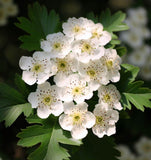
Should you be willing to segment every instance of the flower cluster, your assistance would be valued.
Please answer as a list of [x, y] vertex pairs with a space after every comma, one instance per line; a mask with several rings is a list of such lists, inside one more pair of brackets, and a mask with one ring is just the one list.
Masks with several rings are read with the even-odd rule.
[[143, 79], [150, 80], [151, 78], [151, 47], [146, 44], [145, 45], [145, 40], [151, 38], [151, 33], [149, 29], [147, 27], [147, 20], [148, 22], [146, 10], [143, 8], [138, 8], [136, 9], [129, 9], [128, 12], [128, 17], [126, 20], [127, 25], [131, 28], [130, 29], [129, 31], [122, 32], [120, 35], [121, 40], [131, 47], [132, 48], [132, 52], [128, 55], [127, 59], [128, 63], [138, 66], [141, 68], [140, 77], [141, 75]]
[[[63, 23], [63, 33], [60, 32], [47, 35], [46, 40], [41, 40], [41, 49], [44, 51], [38, 51], [34, 53], [32, 57], [22, 56], [19, 63], [20, 67], [23, 71], [22, 79], [29, 85], [38, 84], [36, 92], [30, 93], [28, 100], [31, 104], [33, 108], [37, 108], [37, 115], [41, 118], [47, 118], [51, 113], [55, 116], [59, 116], [59, 125], [65, 130], [71, 131], [71, 134], [74, 139], [83, 139], [88, 133], [87, 129], [91, 127], [94, 134], [101, 138], [105, 135], [110, 136], [116, 132], [115, 124], [119, 118], [119, 114], [117, 110], [121, 110], [122, 108], [120, 102], [120, 94], [116, 87], [112, 84], [108, 84], [111, 82], [118, 82], [120, 78], [119, 70], [120, 70], [121, 59], [117, 54], [116, 49], [105, 49], [105, 45], [111, 40], [111, 36], [109, 32], [103, 30], [102, 24], [98, 23], [96, 24], [92, 21], [82, 17], [80, 18], [69, 18], [67, 22]], [[98, 92], [99, 101], [97, 105], [94, 106], [93, 112], [88, 111], [88, 104], [84, 101], [91, 99], [94, 91]], [[53, 79], [53, 86], [47, 80]]]
[[131, 152], [127, 146], [123, 145], [120, 145], [116, 148], [121, 152], [121, 156], [119, 158], [118, 156], [119, 160], [128, 160], [126, 159], [131, 160], [151, 160], [151, 139], [150, 139], [146, 137], [142, 137], [135, 145], [135, 149], [137, 153], [137, 155], [136, 155]]
[[14, 4], [12, 0], [0, 0], [0, 26], [6, 25], [7, 22], [7, 18], [11, 16], [15, 16], [18, 12], [18, 8], [16, 4]]

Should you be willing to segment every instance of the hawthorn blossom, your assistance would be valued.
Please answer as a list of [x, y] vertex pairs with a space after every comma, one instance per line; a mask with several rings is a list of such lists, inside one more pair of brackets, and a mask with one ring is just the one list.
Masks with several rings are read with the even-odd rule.
[[100, 138], [101, 138], [105, 135], [110, 136], [116, 133], [116, 129], [115, 124], [119, 119], [119, 113], [117, 111], [110, 109], [106, 109], [106, 107], [105, 107], [101, 104], [97, 104], [95, 107], [94, 111], [93, 112], [96, 118], [96, 120], [95, 124], [92, 128], [93, 133], [99, 137]]
[[98, 87], [102, 84], [106, 85], [108, 83], [108, 79], [106, 79], [107, 68], [103, 66], [100, 60], [100, 59], [98, 60], [97, 60], [92, 61], [91, 59], [89, 63], [79, 63], [79, 73], [86, 78], [87, 81], [93, 81], [91, 82], [96, 83], [97, 86], [98, 84]]
[[2, 7], [0, 5], [0, 26], [5, 25], [7, 22], [7, 14], [6, 10]]
[[100, 23], [94, 24], [96, 23], [92, 23], [91, 26], [91, 32], [92, 34], [91, 39], [96, 39], [101, 46], [103, 46], [107, 44], [107, 43], [111, 41], [111, 34], [108, 32], [103, 30], [103, 25]]
[[66, 80], [66, 85], [65, 83], [64, 87], [60, 88], [60, 92], [59, 92], [61, 100], [65, 102], [71, 102], [73, 99], [76, 103], [80, 103], [84, 102], [85, 99], [90, 99], [93, 95], [93, 91], [96, 90], [97, 90], [97, 86], [94, 85], [86, 81], [85, 78], [80, 76], [81, 75], [75, 74], [73, 74], [69, 76]]
[[150, 139], [146, 137], [142, 137], [135, 145], [136, 151], [140, 154], [138, 155], [142, 155], [143, 157], [143, 155], [149, 157], [151, 157], [151, 139]]
[[33, 57], [22, 56], [20, 59], [19, 64], [20, 67], [23, 71], [22, 78], [27, 84], [32, 85], [35, 83], [40, 84], [45, 82], [48, 78], [56, 73], [56, 69], [55, 71], [53, 64], [50, 62], [50, 58], [48, 54], [49, 53], [41, 52], [35, 52], [33, 55]]
[[88, 105], [84, 102], [76, 105], [75, 106], [73, 102], [69, 102], [71, 103], [65, 103], [64, 106], [64, 114], [62, 114], [59, 118], [59, 122], [61, 127], [65, 130], [71, 131], [71, 134], [74, 139], [81, 139], [85, 137], [88, 133], [87, 128], [91, 128], [95, 123], [95, 117], [91, 112], [87, 111]]
[[112, 109], [113, 109], [113, 108], [118, 110], [122, 110], [122, 107], [120, 102], [119, 102], [121, 98], [120, 94], [116, 87], [112, 84], [107, 85], [109, 86], [102, 86], [104, 85], [100, 86], [100, 88], [98, 90], [99, 103], [103, 104], [102, 105], [107, 107], [108, 109], [108, 107]]
[[107, 70], [106, 79], [109, 83], [109, 81], [115, 82], [118, 82], [120, 79], [120, 75], [119, 71], [120, 69], [121, 59], [117, 54], [116, 50], [114, 49], [106, 49], [105, 52], [104, 56], [101, 58], [101, 62], [103, 66], [106, 66]]
[[73, 39], [66, 36], [63, 33], [59, 32], [57, 33], [55, 33], [47, 35], [46, 40], [41, 41], [41, 47], [45, 52], [49, 52], [50, 56], [50, 58], [64, 58], [71, 50], [71, 43], [73, 40]]
[[55, 66], [57, 71], [55, 76], [54, 77], [54, 82], [55, 82], [57, 86], [62, 87], [64, 86], [66, 82], [66, 78], [70, 75], [78, 71], [78, 63], [77, 59], [76, 59], [69, 54], [67, 56], [62, 59], [60, 58], [55, 58], [50, 60], [54, 65]]
[[79, 61], [84, 63], [88, 63], [91, 60], [95, 60], [100, 58], [104, 55], [104, 51], [105, 51], [104, 47], [100, 47], [99, 44], [98, 40], [97, 42], [96, 39], [89, 39], [87, 40], [83, 40], [75, 41], [72, 46], [72, 48], [73, 46], [72, 51], [75, 55], [78, 60]]
[[87, 39], [91, 37], [92, 35], [90, 30], [91, 28], [91, 24], [93, 23], [92, 21], [85, 18], [81, 17], [77, 19], [78, 18], [72, 17], [74, 18], [69, 18], [67, 22], [63, 23], [62, 28], [63, 26], [63, 31], [66, 36], [73, 38], [76, 40]]
[[52, 87], [49, 82], [45, 82], [45, 83], [38, 85], [36, 92], [31, 92], [28, 97], [28, 100], [31, 104], [32, 108], [37, 108], [37, 115], [41, 118], [43, 119], [48, 117], [51, 113], [52, 114], [56, 116], [59, 116], [63, 111], [63, 106], [62, 102], [58, 96], [59, 89], [56, 85], [52, 85]]
[[121, 156], [117, 158], [120, 160], [136, 160], [136, 156], [133, 154], [131, 152], [127, 146], [123, 145], [119, 145], [115, 148], [120, 151], [121, 155]]

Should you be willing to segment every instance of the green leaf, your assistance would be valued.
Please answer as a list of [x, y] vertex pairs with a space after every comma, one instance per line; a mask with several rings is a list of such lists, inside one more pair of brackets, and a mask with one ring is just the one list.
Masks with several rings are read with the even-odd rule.
[[117, 84], [116, 82], [116, 85], [118, 89], [121, 93], [125, 91], [129, 84], [130, 83], [134, 81], [137, 76], [138, 72], [139, 72], [139, 68], [135, 66], [128, 64], [122, 64], [121, 67], [120, 76], [120, 80]]
[[99, 21], [99, 20], [98, 16], [97, 16], [93, 14], [95, 13], [92, 12], [88, 13], [86, 17], [91, 20], [95, 23], [98, 23]]
[[121, 46], [116, 48], [117, 53], [120, 57], [124, 56], [127, 52], [127, 51], [126, 47], [123, 47]]
[[124, 13], [120, 11], [116, 12], [115, 14], [111, 15], [111, 13], [109, 9], [105, 10], [107, 11], [102, 12], [101, 16], [100, 20], [101, 18], [101, 23], [103, 24], [104, 28], [104, 30], [108, 30], [106, 31], [113, 33], [111, 32], [116, 32], [126, 30], [130, 28], [124, 23], [122, 22], [124, 21], [126, 16], [125, 13]]
[[6, 127], [11, 126], [18, 117], [19, 117], [23, 112], [26, 117], [27, 117], [31, 114], [32, 110], [31, 105], [28, 103], [24, 103], [26, 104], [22, 104], [11, 106], [0, 107], [0, 116], [1, 114], [0, 118], [0, 122], [4, 120], [5, 121], [5, 125]]
[[32, 5], [34, 6], [29, 6], [28, 11], [28, 15], [29, 19], [22, 17], [18, 18], [18, 20], [19, 22], [15, 24], [17, 27], [29, 34], [27, 35], [22, 36], [18, 39], [20, 39], [22, 43], [20, 47], [29, 51], [40, 50], [40, 41], [41, 39], [45, 39], [48, 34], [57, 32], [60, 30], [58, 30], [60, 23], [58, 14], [53, 10], [49, 13], [48, 12], [46, 8], [47, 7], [42, 6], [37, 2], [36, 2]]
[[118, 151], [114, 148], [115, 146], [114, 139], [112, 137], [108, 137], [106, 136], [102, 138], [101, 139], [96, 136], [92, 134], [89, 134], [84, 140], [84, 145], [82, 145], [79, 149], [79, 151], [74, 154], [71, 159], [74, 160], [84, 160], [82, 159], [91, 160], [117, 160], [117, 158], [116, 157], [120, 155]]
[[28, 85], [23, 81], [21, 76], [17, 74], [15, 76], [15, 81], [14, 79], [15, 83], [15, 84], [17, 88], [20, 92], [21, 94], [22, 92], [22, 95], [26, 98], [27, 98], [30, 92], [29, 89]]
[[26, 103], [26, 101], [23, 95], [13, 88], [7, 85], [8, 84], [0, 83], [0, 107], [2, 107], [6, 106], [19, 104]]
[[61, 144], [78, 145], [78, 147], [81, 143], [81, 141], [74, 140], [65, 134], [62, 129], [60, 129], [54, 118], [50, 117], [48, 119], [44, 120], [42, 120], [36, 116], [32, 116], [27, 119], [27, 121], [30, 123], [38, 123], [35, 125], [33, 125], [22, 130], [22, 132], [17, 135], [20, 139], [18, 143], [18, 145], [25, 147], [31, 147], [35, 145], [39, 144], [36, 150], [29, 155], [28, 159], [31, 160], [61, 160], [68, 159], [70, 156], [66, 149], [60, 146], [60, 142]]

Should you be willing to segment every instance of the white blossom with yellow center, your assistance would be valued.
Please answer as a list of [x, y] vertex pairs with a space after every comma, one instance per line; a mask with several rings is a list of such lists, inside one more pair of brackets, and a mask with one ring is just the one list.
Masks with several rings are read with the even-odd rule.
[[95, 117], [92, 113], [87, 110], [88, 106], [85, 102], [76, 105], [75, 106], [73, 102], [69, 102], [71, 103], [65, 103], [64, 106], [64, 114], [62, 114], [59, 118], [59, 122], [62, 128], [65, 130], [71, 131], [71, 134], [74, 139], [80, 139], [84, 138], [87, 134], [88, 133], [87, 128], [91, 128], [95, 123]]
[[37, 108], [37, 115], [41, 118], [46, 118], [51, 114], [56, 115], [54, 116], [59, 116], [63, 111], [63, 106], [62, 102], [58, 96], [59, 89], [58, 88], [56, 85], [52, 85], [52, 87], [49, 82], [45, 82], [45, 83], [38, 85], [36, 92], [29, 93], [28, 100], [31, 104], [32, 108]]
[[73, 39], [66, 36], [63, 33], [59, 32], [57, 33], [55, 33], [47, 35], [46, 40], [41, 41], [41, 47], [45, 52], [49, 52], [50, 56], [50, 58], [64, 58], [69, 52], [70, 54], [71, 48], [71, 43], [73, 40]]
[[118, 120], [119, 118], [119, 113], [117, 111], [110, 109], [106, 109], [106, 107], [105, 107], [101, 104], [97, 104], [95, 107], [94, 111], [93, 112], [96, 118], [96, 120], [95, 124], [92, 128], [93, 133], [99, 137], [100, 138], [102, 138], [104, 135], [111, 136], [111, 135], [116, 133], [116, 129], [115, 124]]
[[55, 74], [56, 74], [56, 69], [55, 71], [53, 65], [50, 61], [50, 57], [48, 53], [42, 52], [35, 52], [33, 55], [33, 57], [22, 56], [20, 59], [19, 64], [20, 67], [23, 71], [22, 78], [27, 84], [32, 85], [35, 83], [39, 84], [43, 83], [51, 76]]
[[99, 42], [95, 39], [89, 39], [87, 40], [83, 40], [75, 41], [72, 45], [73, 49], [72, 47], [72, 52], [74, 53], [76, 58], [77, 58], [77, 60], [83, 63], [87, 63], [91, 60], [96, 60], [103, 56], [105, 51], [104, 47], [99, 46]]
[[62, 28], [63, 26], [63, 31], [66, 36], [73, 38], [76, 40], [86, 39], [90, 38], [92, 34], [91, 33], [90, 31], [91, 27], [91, 23], [93, 23], [92, 21], [85, 18], [81, 17], [77, 19], [78, 18], [72, 17], [74, 18], [69, 18], [67, 22], [63, 23]]
[[62, 87], [65, 85], [67, 77], [71, 74], [77, 72], [78, 70], [78, 63], [77, 59], [76, 59], [69, 54], [64, 58], [63, 59], [59, 58], [52, 59], [49, 61], [52, 61], [56, 67], [57, 71], [56, 75], [54, 77], [54, 82], [55, 82], [57, 86]]
[[91, 81], [95, 84], [99, 86], [98, 87], [102, 84], [106, 85], [108, 82], [108, 80], [106, 80], [106, 75], [107, 71], [106, 67], [103, 66], [100, 60], [101, 59], [97, 60], [92, 61], [92, 60], [88, 63], [79, 63], [79, 73], [84, 76], [87, 80], [87, 81]]
[[113, 109], [113, 108], [118, 110], [122, 110], [122, 107], [120, 102], [119, 102], [121, 98], [120, 94], [116, 87], [112, 84], [107, 85], [109, 86], [102, 86], [104, 85], [100, 86], [100, 88], [98, 90], [99, 103], [101, 103], [104, 107], [106, 106], [108, 108]]
[[[120, 157], [117, 158], [120, 160], [136, 160], [136, 156], [132, 153], [128, 147], [124, 145], [119, 145], [115, 148], [121, 153]], [[138, 156], [137, 159], [138, 160]]]
[[96, 23], [92, 23], [91, 26], [91, 32], [92, 34], [91, 39], [96, 39], [97, 42], [98, 40], [99, 45], [103, 46], [107, 44], [107, 43], [111, 41], [111, 34], [109, 32], [105, 31], [103, 31], [103, 25], [100, 23], [94, 24]]
[[75, 73], [75, 74], [70, 75], [66, 80], [66, 85], [65, 83], [64, 87], [60, 88], [60, 92], [59, 93], [62, 100], [62, 101], [69, 102], [73, 101], [73, 100], [77, 103], [85, 102], [83, 101], [86, 99], [90, 99], [93, 95], [93, 91], [96, 90], [95, 86], [92, 86], [94, 85], [86, 81], [84, 77], [82, 77], [78, 74]]
[[107, 70], [106, 77], [106, 81], [118, 82], [120, 79], [120, 75], [119, 71], [120, 69], [121, 59], [117, 54], [116, 50], [114, 49], [106, 49], [105, 52], [104, 56], [101, 59], [102, 65], [105, 66], [106, 66]]
[[146, 137], [141, 137], [139, 141], [135, 144], [136, 151], [137, 151], [139, 155], [150, 157], [151, 157], [151, 139]]

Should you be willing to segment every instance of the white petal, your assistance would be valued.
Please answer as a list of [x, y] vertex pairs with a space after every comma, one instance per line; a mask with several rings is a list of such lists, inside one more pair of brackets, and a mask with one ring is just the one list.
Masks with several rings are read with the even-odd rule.
[[46, 52], [51, 52], [52, 48], [49, 42], [47, 41], [41, 41], [41, 49], [42, 49]]
[[100, 138], [102, 138], [105, 134], [105, 128], [104, 127], [96, 126], [98, 125], [94, 126], [92, 129], [92, 132]]
[[48, 118], [51, 113], [50, 109], [47, 107], [41, 108], [43, 107], [38, 107], [37, 111], [37, 115], [41, 118], [43, 119]]
[[111, 81], [114, 82], [118, 82], [120, 79], [120, 73], [117, 71], [116, 73], [115, 71], [113, 75], [112, 73]]
[[62, 102], [57, 102], [52, 106], [51, 110], [52, 114], [56, 115], [54, 116], [59, 116], [63, 111], [63, 106]]
[[116, 127], [114, 126], [108, 126], [107, 130], [106, 128], [107, 134], [109, 136], [110, 136], [116, 133]]
[[54, 81], [58, 87], [63, 87], [67, 85], [67, 81], [68, 79], [66, 75], [64, 74], [66, 73], [57, 73], [55, 77], [54, 75]]
[[48, 90], [50, 87], [50, 83], [49, 82], [45, 82], [45, 83], [38, 85], [37, 90]]
[[87, 113], [86, 111], [85, 118], [86, 119], [85, 122], [84, 127], [89, 128], [93, 127], [93, 126], [95, 123], [96, 118], [95, 117], [92, 113], [88, 111]]
[[49, 74], [41, 73], [39, 73], [38, 76], [37, 80], [37, 84], [41, 84], [44, 83], [48, 78], [49, 80]]
[[74, 103], [72, 102], [68, 102], [70, 103], [65, 103], [63, 104], [64, 108], [64, 113], [67, 114], [71, 114], [75, 107]]
[[88, 133], [87, 129], [81, 126], [74, 126], [71, 131], [71, 134], [74, 139], [83, 139], [85, 136], [86, 138], [86, 136]]
[[38, 97], [36, 92], [31, 92], [33, 93], [30, 93], [28, 97], [28, 101], [31, 103], [32, 107], [33, 108], [37, 108], [38, 106]]
[[107, 44], [107, 43], [111, 41], [111, 34], [109, 32], [105, 31], [102, 32], [102, 37], [101, 35], [99, 42], [100, 40], [100, 45], [104, 45], [103, 46]]
[[124, 108], [122, 107], [120, 102], [119, 102], [115, 104], [114, 108], [118, 110], [122, 110]]
[[27, 71], [23, 71], [22, 78], [27, 84], [32, 85], [35, 83], [36, 83], [36, 78], [33, 74], [33, 72]]
[[19, 65], [22, 70], [29, 70], [29, 68], [31, 68], [33, 64], [32, 65], [33, 59], [32, 57], [22, 56], [19, 61]]
[[59, 123], [61, 127], [65, 130], [71, 131], [73, 127], [72, 122], [72, 121], [71, 117], [65, 114], [62, 114], [59, 118]]

